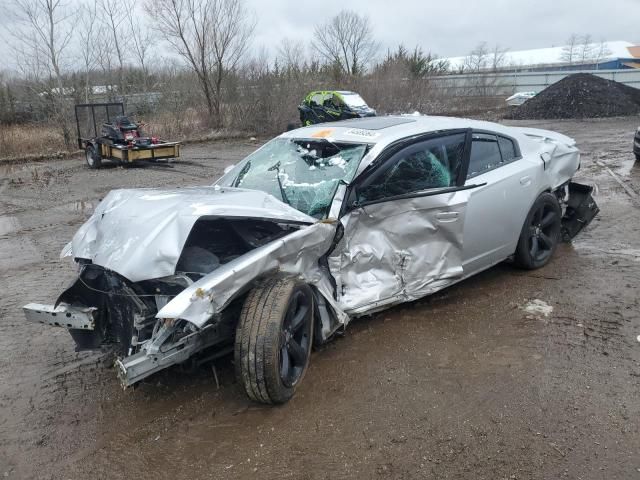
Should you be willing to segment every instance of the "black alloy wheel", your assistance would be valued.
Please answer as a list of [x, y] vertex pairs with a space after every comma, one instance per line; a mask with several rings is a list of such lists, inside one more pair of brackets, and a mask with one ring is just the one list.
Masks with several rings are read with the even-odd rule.
[[292, 387], [299, 381], [306, 366], [311, 345], [312, 311], [312, 299], [305, 290], [299, 289], [290, 298], [286, 315], [281, 327], [280, 350], [280, 376], [285, 386]]
[[522, 268], [535, 269], [546, 265], [551, 258], [557, 246], [560, 237], [562, 212], [556, 197], [550, 193], [543, 193], [538, 198], [529, 212], [523, 226], [514, 258], [516, 264]]
[[314, 304], [314, 295], [310, 286], [293, 278], [273, 278], [264, 281], [252, 289], [245, 299], [236, 330], [234, 353], [235, 359], [236, 377], [249, 398], [257, 402], [269, 404], [279, 404], [287, 402], [292, 397], [303, 378], [309, 362], [313, 340]]

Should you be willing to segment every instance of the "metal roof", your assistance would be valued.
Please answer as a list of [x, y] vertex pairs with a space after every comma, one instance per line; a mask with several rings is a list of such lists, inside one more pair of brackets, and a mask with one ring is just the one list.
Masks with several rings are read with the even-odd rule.
[[[577, 44], [573, 47], [576, 59], [573, 63], [600, 63], [618, 59], [640, 58], [640, 47], [626, 41], [611, 41], [588, 44], [589, 53], [584, 62], [580, 60], [583, 45]], [[508, 51], [504, 54], [504, 58], [501, 67], [520, 67], [542, 65], [567, 65], [566, 54], [567, 45], [554, 47], [514, 51]], [[459, 70], [464, 65], [468, 55], [441, 59], [448, 61], [450, 70]], [[487, 68], [491, 68], [493, 55], [490, 52], [487, 56]]]

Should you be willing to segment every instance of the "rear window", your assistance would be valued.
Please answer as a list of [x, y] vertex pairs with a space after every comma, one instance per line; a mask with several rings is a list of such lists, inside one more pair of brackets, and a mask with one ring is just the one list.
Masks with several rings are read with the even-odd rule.
[[516, 151], [515, 146], [512, 140], [505, 137], [498, 137], [498, 141], [502, 157], [503, 162], [507, 163], [512, 161], [518, 157]]
[[496, 135], [482, 134], [474, 134], [472, 138], [472, 143], [468, 173], [467, 178], [471, 178], [497, 167], [502, 163], [502, 158]]

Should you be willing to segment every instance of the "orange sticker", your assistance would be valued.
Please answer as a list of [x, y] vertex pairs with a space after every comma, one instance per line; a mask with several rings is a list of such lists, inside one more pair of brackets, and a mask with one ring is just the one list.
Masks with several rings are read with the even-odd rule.
[[312, 136], [314, 138], [326, 138], [330, 136], [332, 134], [333, 130], [334, 129], [325, 129], [314, 133]]

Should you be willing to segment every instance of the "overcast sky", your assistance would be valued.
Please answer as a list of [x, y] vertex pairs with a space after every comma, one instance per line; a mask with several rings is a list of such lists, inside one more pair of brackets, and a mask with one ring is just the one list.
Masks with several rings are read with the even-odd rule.
[[[325, 21], [345, 7], [370, 16], [376, 37], [385, 49], [402, 43], [409, 49], [416, 45], [441, 56], [454, 56], [465, 55], [481, 41], [513, 50], [562, 45], [571, 33], [590, 34], [594, 40], [626, 40], [640, 45], [640, 0], [440, 0], [246, 0], [248, 8], [255, 13], [258, 21], [254, 38], [254, 48], [264, 46], [273, 54], [279, 41], [285, 37], [306, 41], [312, 39], [313, 25]], [[0, 70], [11, 64], [12, 53], [0, 40]], [[0, 18], [0, 37], [13, 20], [3, 14]], [[0, 0], [0, 11], [4, 11], [14, 0]]]
[[401, 42], [409, 47], [420, 45], [426, 51], [431, 51], [441, 56], [457, 56], [466, 54], [482, 40], [514, 50], [563, 45], [570, 33], [589, 34], [596, 40], [625, 40], [640, 44], [640, 0], [386, 0], [294, 0], [247, 0], [258, 16], [259, 22], [256, 32], [256, 45], [272, 45], [285, 36], [300, 39], [310, 39], [314, 24], [325, 20], [343, 8], [347, 8], [370, 15], [378, 40], [385, 46], [394, 46]]

